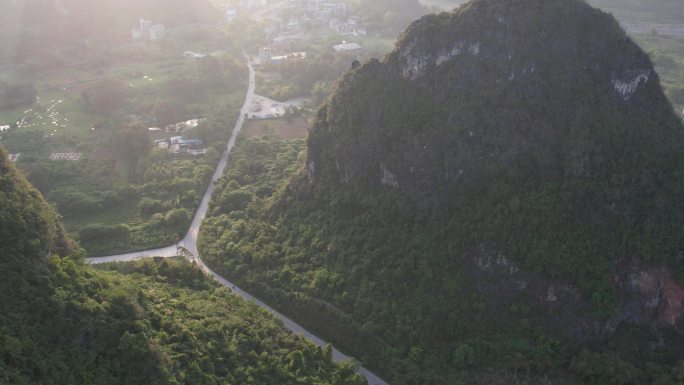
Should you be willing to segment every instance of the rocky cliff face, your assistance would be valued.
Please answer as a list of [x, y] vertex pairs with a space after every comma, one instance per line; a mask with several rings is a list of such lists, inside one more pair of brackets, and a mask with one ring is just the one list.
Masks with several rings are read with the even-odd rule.
[[583, 341], [613, 333], [620, 324], [647, 325], [655, 330], [659, 328], [673, 329], [679, 333], [684, 335], [684, 287], [672, 277], [672, 272], [664, 268], [645, 268], [637, 260], [622, 264], [612, 279], [618, 293], [618, 304], [616, 313], [607, 318], [593, 316], [585, 297], [575, 285], [543, 277], [520, 268], [517, 264], [504, 256], [481, 252], [469, 258], [471, 275], [475, 282], [487, 282], [476, 288], [478, 292], [487, 293], [498, 302], [500, 307], [513, 300], [530, 304], [534, 309], [536, 320], [550, 326], [566, 337], [578, 341]]
[[[385, 60], [372, 60], [346, 74], [319, 115], [308, 141], [307, 175], [316, 192], [345, 188], [365, 194], [388, 193], [410, 197], [412, 208], [451, 218], [450, 237], [464, 240], [466, 253], [475, 262], [490, 255], [479, 251], [482, 245], [496, 255], [505, 255], [523, 270], [534, 270], [551, 277], [532, 291], [552, 302], [582, 303], [591, 297], [595, 307], [615, 308], [597, 327], [609, 330], [621, 322], [656, 323], [681, 330], [683, 287], [676, 283], [675, 271], [682, 271], [680, 259], [684, 208], [677, 194], [684, 186], [684, 129], [661, 90], [659, 79], [647, 55], [627, 37], [613, 17], [578, 0], [475, 0], [452, 12], [426, 16], [411, 25]], [[585, 318], [579, 317], [575, 325], [584, 330], [594, 329]], [[500, 283], [515, 287], [519, 278], [511, 278]], [[584, 315], [580, 305], [568, 307]], [[625, 260], [642, 262], [624, 267]]]

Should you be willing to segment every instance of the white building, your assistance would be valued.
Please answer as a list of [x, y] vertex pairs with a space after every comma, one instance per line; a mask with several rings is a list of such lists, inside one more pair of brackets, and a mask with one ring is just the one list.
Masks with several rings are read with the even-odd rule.
[[262, 65], [269, 64], [271, 61], [271, 52], [269, 48], [265, 47], [260, 50], [259, 55], [260, 62]]
[[234, 9], [227, 9], [225, 12], [225, 20], [228, 22], [230, 22], [234, 20], [237, 15], [237, 11]]
[[139, 21], [139, 27], [140, 37], [143, 39], [150, 39], [150, 33], [152, 26], [152, 21], [150, 20], [142, 19], [142, 17]]
[[351, 51], [361, 50], [363, 48], [357, 43], [350, 43], [342, 42], [344, 43], [333, 46], [333, 49], [338, 52]]
[[265, 0], [243, 0], [239, 2], [242, 7], [244, 7], [250, 9], [257, 7], [263, 7], [267, 5], [269, 1]]
[[320, 12], [327, 15], [338, 15], [342, 16], [346, 15], [346, 3], [342, 2], [336, 3], [322, 3], [321, 6]]
[[183, 55], [184, 57], [188, 58], [197, 59], [202, 58], [208, 56], [205, 54], [203, 54], [192, 51], [185, 51]]

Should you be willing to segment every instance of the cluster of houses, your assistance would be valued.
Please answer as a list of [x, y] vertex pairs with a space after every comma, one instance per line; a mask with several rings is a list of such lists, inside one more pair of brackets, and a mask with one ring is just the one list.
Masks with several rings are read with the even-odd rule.
[[299, 0], [304, 8], [306, 14], [305, 17], [310, 17], [327, 25], [331, 30], [343, 35], [347, 35], [366, 36], [368, 32], [367, 27], [363, 26], [357, 17], [352, 16], [348, 16], [347, 7], [346, 2], [332, 2], [328, 0]]
[[302, 0], [302, 2], [305, 7], [306, 11], [316, 14], [318, 16], [345, 16], [347, 13], [347, 9], [346, 2], [332, 2], [328, 0]]
[[359, 51], [363, 49], [363, 47], [357, 43], [344, 41], [340, 44], [334, 45], [333, 48], [336, 52], [338, 52]]
[[[274, 43], [285, 41], [303, 32], [301, 27], [304, 25], [328, 28], [337, 33], [344, 35], [367, 36], [368, 30], [366, 26], [362, 25], [359, 18], [354, 16], [349, 15], [346, 1], [334, 0], [289, 0], [288, 6], [293, 16], [286, 20], [280, 20], [278, 16], [273, 16], [271, 25], [267, 28], [266, 32], [271, 35]], [[226, 13], [227, 20], [232, 20], [235, 16], [236, 11], [228, 9]], [[258, 7], [265, 4], [256, 0], [249, 2], [253, 8]]]
[[137, 29], [133, 29], [131, 32], [133, 40], [138, 41], [158, 41], [163, 39], [166, 34], [166, 30], [164, 24], [153, 24], [151, 20], [141, 18], [139, 21], [139, 26]]
[[330, 29], [342, 35], [367, 36], [367, 28], [359, 24], [358, 19], [352, 17], [342, 21], [334, 19], [329, 21], [329, 25]]
[[259, 63], [262, 65], [277, 64], [282, 63], [289, 60], [298, 60], [305, 59], [308, 53], [304, 52], [295, 52], [284, 55], [272, 56], [270, 48], [264, 46], [259, 52]]
[[170, 138], [157, 140], [155, 142], [156, 146], [160, 148], [167, 149], [174, 154], [186, 154], [194, 156], [205, 155], [208, 149], [202, 147], [202, 141], [198, 139], [188, 139], [181, 136], [175, 136]]
[[163, 128], [155, 127], [148, 128], [149, 131], [154, 132], [164, 131], [167, 133], [175, 133], [176, 135], [169, 138], [154, 140], [154, 143], [157, 147], [169, 150], [172, 154], [186, 154], [194, 156], [197, 156], [206, 154], [207, 149], [202, 146], [203, 144], [200, 139], [186, 138], [177, 134], [187, 129], [197, 127], [202, 119], [191, 119], [189, 120], [168, 125]]

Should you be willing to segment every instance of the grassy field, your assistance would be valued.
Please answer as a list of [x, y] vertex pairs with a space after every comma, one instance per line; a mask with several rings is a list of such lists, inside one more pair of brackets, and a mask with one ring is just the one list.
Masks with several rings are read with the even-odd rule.
[[666, 36], [652, 35], [641, 35], [639, 36], [633, 36], [634, 40], [648, 53], [653, 61], [657, 72], [660, 76], [660, 80], [665, 92], [673, 106], [680, 116], [683, 116], [684, 104], [684, 37], [678, 38]]
[[[0, 79], [11, 84], [30, 82], [34, 83], [37, 91], [37, 102], [32, 106], [0, 111], [0, 125], [11, 125], [12, 129], [4, 135], [3, 142], [10, 152], [19, 152], [12, 149], [17, 144], [12, 135], [33, 131], [40, 133], [46, 140], [46, 145], [40, 153], [22, 154], [37, 159], [47, 159], [52, 152], [80, 152], [89, 153], [108, 143], [111, 132], [92, 128], [102, 125], [102, 116], [87, 110], [83, 103], [81, 94], [85, 88], [102, 79], [113, 78], [119, 79], [127, 84], [132, 98], [141, 97], [150, 98], [163, 97], [167, 91], [163, 88], [164, 82], [173, 77], [174, 71], [194, 65], [181, 58], [169, 57], [165, 59], [138, 63], [124, 63], [108, 65], [95, 69], [63, 67], [47, 71], [36, 77], [23, 73], [20, 69], [7, 69], [0, 74]], [[225, 102], [226, 94], [219, 95]], [[229, 89], [227, 94], [233, 96]]]
[[250, 120], [246, 123], [243, 136], [247, 139], [251, 139], [256, 137], [260, 137], [265, 135], [287, 140], [292, 139], [306, 139], [312, 122], [302, 116], [295, 118], [289, 119], [284, 118], [264, 120]]

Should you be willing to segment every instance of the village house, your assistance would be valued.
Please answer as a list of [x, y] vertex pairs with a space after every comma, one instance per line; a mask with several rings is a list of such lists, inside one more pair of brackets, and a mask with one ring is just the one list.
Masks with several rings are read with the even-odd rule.
[[167, 139], [161, 139], [155, 141], [156, 146], [160, 148], [167, 149], [174, 154], [189, 154], [195, 156], [206, 154], [206, 148], [201, 148], [203, 143], [200, 139], [184, 138], [181, 136], [174, 136]]
[[362, 47], [357, 43], [351, 43], [343, 42], [342, 44], [334, 45], [333, 48], [336, 52], [357, 51], [362, 49]]

